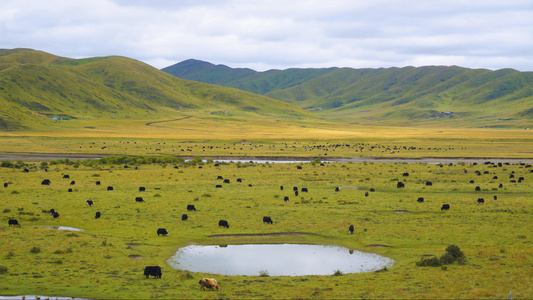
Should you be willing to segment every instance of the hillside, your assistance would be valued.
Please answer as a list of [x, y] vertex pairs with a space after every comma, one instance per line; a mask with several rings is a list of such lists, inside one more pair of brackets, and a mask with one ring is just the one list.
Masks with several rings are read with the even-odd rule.
[[0, 50], [0, 130], [34, 129], [58, 125], [51, 118], [92, 120], [105, 119], [147, 119], [151, 120], [191, 113], [235, 117], [302, 119], [316, 116], [304, 110], [283, 102], [236, 89], [180, 79], [136, 60], [115, 56], [80, 59], [71, 59], [29, 49]]
[[494, 71], [483, 69], [471, 69], [454, 66], [440, 66], [364, 69], [340, 68], [271, 70], [263, 72], [258, 72], [248, 69], [233, 69], [228, 67], [195, 60], [188, 60], [161, 70], [181, 78], [216, 84], [240, 89], [274, 98], [313, 111], [328, 118], [350, 120], [363, 119], [392, 124], [401, 124], [406, 121], [413, 124], [430, 120], [447, 119], [463, 121], [473, 126], [514, 126], [520, 126], [533, 120], [533, 72], [521, 72], [510, 69], [505, 69]]

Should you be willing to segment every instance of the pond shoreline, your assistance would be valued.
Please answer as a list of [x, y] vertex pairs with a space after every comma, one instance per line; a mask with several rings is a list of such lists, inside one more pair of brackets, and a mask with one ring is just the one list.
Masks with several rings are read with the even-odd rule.
[[[533, 158], [514, 158], [492, 157], [422, 157], [418, 158], [402, 157], [353, 157], [349, 158], [341, 157], [332, 157], [326, 158], [322, 157], [322, 162], [357, 163], [367, 162], [370, 163], [429, 163], [436, 164], [441, 163], [445, 164], [462, 162], [467, 163], [483, 163], [488, 162], [499, 163], [509, 163], [513, 164], [522, 163], [533, 163]], [[98, 159], [105, 157], [114, 155], [121, 156], [120, 154], [107, 154], [103, 155], [99, 154], [83, 153], [0, 153], [0, 160], [27, 161], [46, 161], [67, 158], [71, 160]], [[316, 158], [312, 157], [279, 156], [200, 156], [205, 160], [209, 159], [215, 161], [242, 161], [247, 162], [252, 161], [256, 161], [279, 162], [277, 161], [289, 162], [293, 161], [296, 163], [307, 162], [311, 162]], [[189, 156], [175, 156], [187, 159], [193, 159], [195, 157]]]

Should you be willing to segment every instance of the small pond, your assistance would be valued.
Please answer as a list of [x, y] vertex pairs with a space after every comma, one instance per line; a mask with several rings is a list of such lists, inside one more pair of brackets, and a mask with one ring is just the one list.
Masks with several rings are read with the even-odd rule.
[[170, 266], [177, 269], [225, 275], [239, 275], [258, 276], [264, 273], [273, 276], [333, 275], [337, 270], [343, 273], [355, 273], [370, 272], [390, 267], [394, 264], [394, 260], [375, 254], [351, 250], [342, 247], [317, 245], [287, 244], [245, 244], [247, 245], [209, 246], [192, 245], [180, 249], [167, 261]]

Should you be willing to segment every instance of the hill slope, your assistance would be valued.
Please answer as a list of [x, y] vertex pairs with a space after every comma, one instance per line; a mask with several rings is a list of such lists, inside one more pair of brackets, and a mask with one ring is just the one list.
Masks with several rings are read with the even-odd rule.
[[310, 110], [316, 110], [323, 116], [345, 120], [359, 118], [396, 122], [443, 118], [459, 119], [471, 121], [481, 119], [497, 121], [512, 119], [533, 120], [533, 72], [521, 72], [510, 69], [505, 69], [494, 71], [483, 69], [471, 69], [454, 66], [438, 66], [368, 69], [337, 68], [317, 69], [293, 69], [258, 72], [247, 69], [233, 69], [228, 67], [195, 60], [188, 60], [161, 70], [179, 77], [232, 87], [271, 97]]
[[316, 117], [304, 110], [283, 102], [236, 89], [180, 79], [133, 59], [115, 56], [91, 58], [75, 60], [29, 49], [14, 49], [12, 50], [0, 50], [0, 130], [29, 129], [50, 125], [50, 116], [61, 115], [66, 118], [97, 119], [156, 119], [178, 113], [190, 112], [241, 117], [254, 117], [297, 119]]

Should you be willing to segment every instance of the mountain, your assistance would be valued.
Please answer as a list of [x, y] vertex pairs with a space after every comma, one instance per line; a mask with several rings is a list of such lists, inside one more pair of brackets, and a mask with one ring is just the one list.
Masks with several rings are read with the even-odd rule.
[[471, 69], [454, 66], [438, 66], [366, 69], [340, 68], [272, 70], [259, 72], [248, 69], [236, 69], [197, 60], [187, 60], [161, 70], [177, 77], [236, 88], [280, 100], [317, 113], [327, 118], [346, 120], [363, 119], [387, 122], [391, 124], [401, 124], [407, 121], [415, 123], [424, 120], [446, 119], [474, 121], [478, 120], [489, 121], [493, 125], [503, 120], [533, 120], [533, 72], [521, 72], [510, 69], [504, 69], [493, 71], [485, 69]]
[[315, 118], [317, 117], [302, 109], [274, 99], [236, 89], [177, 78], [141, 62], [129, 58], [114, 56], [79, 59], [72, 59], [30, 49], [0, 49], [0, 130], [33, 129], [51, 125], [51, 117], [94, 120], [105, 119], [155, 119], [190, 112], [238, 117], [296, 119]]

